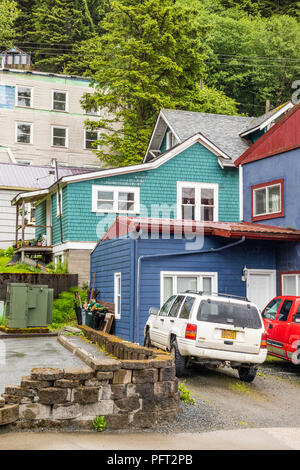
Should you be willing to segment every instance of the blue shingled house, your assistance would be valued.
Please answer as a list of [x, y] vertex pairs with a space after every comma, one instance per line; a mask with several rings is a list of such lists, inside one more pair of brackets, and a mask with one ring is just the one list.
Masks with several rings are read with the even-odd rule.
[[123, 215], [216, 222], [239, 222], [241, 213], [240, 200], [241, 188], [239, 182], [239, 172], [234, 163], [236, 159], [248, 149], [258, 137], [264, 133], [267, 127], [292, 105], [288, 104], [259, 118], [221, 115], [175, 110], [162, 109], [159, 114], [143, 162], [132, 166], [101, 170], [80, 175], [63, 177], [47, 189], [21, 194], [14, 198], [13, 203], [20, 207], [24, 202], [36, 203], [36, 224], [43, 228], [47, 239], [47, 248], [51, 249], [55, 259], [68, 258], [69, 272], [79, 272], [81, 281], [87, 279], [89, 271], [89, 256], [98, 240], [119, 215]]
[[[99, 292], [98, 301], [113, 302], [115, 306], [115, 334], [127, 340], [143, 343], [143, 330], [148, 317], [150, 307], [160, 307], [172, 294], [188, 290], [195, 290], [210, 293], [224, 293], [256, 299], [259, 307], [263, 308], [279, 289], [277, 270], [281, 248], [288, 242], [292, 248], [300, 241], [300, 231], [270, 226], [241, 223], [221, 222], [204, 222], [126, 217], [118, 217], [98, 243], [91, 256], [91, 279], [95, 279], [95, 287]], [[264, 282], [264, 275], [271, 276], [272, 283], [270, 292]], [[256, 297], [261, 294], [261, 287], [265, 290], [263, 299]]]

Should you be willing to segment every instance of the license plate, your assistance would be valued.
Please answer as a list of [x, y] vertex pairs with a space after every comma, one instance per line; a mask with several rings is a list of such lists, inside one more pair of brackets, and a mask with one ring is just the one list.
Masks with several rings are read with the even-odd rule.
[[229, 339], [236, 339], [236, 331], [228, 330], [222, 330], [221, 335], [222, 338]]

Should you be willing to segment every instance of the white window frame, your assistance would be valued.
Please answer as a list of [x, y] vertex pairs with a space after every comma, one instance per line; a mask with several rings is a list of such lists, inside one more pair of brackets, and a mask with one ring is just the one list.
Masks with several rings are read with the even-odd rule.
[[219, 202], [219, 185], [215, 183], [195, 182], [187, 182], [177, 181], [177, 219], [182, 219], [182, 188], [191, 188], [195, 189], [195, 221], [201, 221], [200, 217], [201, 213], [201, 189], [212, 189], [214, 192], [214, 203], [213, 218], [213, 222], [218, 222]]
[[[68, 127], [64, 126], [53, 125], [52, 127], [51, 125], [51, 146], [57, 148], [68, 148], [69, 146], [69, 136]], [[66, 146], [60, 146], [54, 145], [54, 129], [64, 129], [66, 130], [65, 145]]]
[[160, 303], [162, 307], [165, 301], [164, 298], [164, 277], [173, 277], [173, 295], [181, 293], [177, 291], [177, 277], [197, 277], [197, 291], [201, 292], [203, 289], [203, 277], [212, 277], [212, 293], [217, 295], [218, 291], [218, 272], [200, 272], [178, 271], [160, 271]]
[[[22, 145], [32, 145], [33, 143], [33, 133], [34, 127], [33, 123], [19, 121], [15, 123], [15, 142]], [[30, 141], [29, 143], [23, 142], [19, 142], [18, 139], [18, 126], [21, 125], [26, 125], [30, 126]]]
[[[281, 277], [282, 293], [283, 297], [284, 295], [289, 296], [299, 296], [300, 288], [300, 273], [293, 273], [289, 274], [282, 274]], [[284, 278], [286, 277], [295, 277], [296, 279], [296, 294], [290, 294], [285, 292], [284, 287]]]
[[84, 129], [84, 149], [90, 151], [96, 150], [99, 149], [99, 145], [96, 146], [98, 147], [91, 148], [87, 148], [86, 143], [86, 133], [89, 132], [93, 132], [97, 133], [97, 140], [99, 140], [99, 131], [97, 130], [92, 130]]
[[[61, 112], [61, 113], [65, 112], [68, 113], [69, 111], [69, 98], [68, 91], [64, 90], [63, 90], [56, 89], [52, 90], [52, 111], [57, 112]], [[54, 100], [54, 93], [64, 93], [66, 97], [65, 105], [66, 109], [64, 110], [58, 110], [54, 108], [54, 101], [58, 101], [56, 100]]]
[[33, 219], [33, 209], [35, 209], [35, 208], [32, 203], [26, 203], [25, 206], [25, 217], [27, 220], [27, 225], [34, 225], [36, 221], [35, 216]]
[[174, 147], [178, 142], [175, 136], [171, 130], [170, 130], [166, 132], [166, 150], [168, 150]]
[[[16, 85], [15, 105], [16, 107], [25, 108], [33, 108], [34, 98], [34, 88], [26, 85]], [[30, 90], [31, 91], [30, 102], [30, 106], [24, 106], [19, 104], [18, 101], [18, 96], [19, 88], [26, 88]]]
[[[264, 186], [260, 188], [253, 188], [253, 216], [256, 217], [261, 217], [276, 214], [280, 214], [282, 211], [282, 184], [280, 183], [274, 183], [276, 184], [272, 184]], [[270, 206], [269, 193], [270, 188], [275, 187], [279, 186], [280, 191], [279, 196], [280, 206], [279, 210], [278, 210], [274, 212], [270, 212], [269, 207]], [[256, 212], [256, 194], [258, 191], [262, 191], [265, 190], [266, 194], [266, 212], [258, 214]]]
[[56, 198], [57, 212], [56, 216], [59, 217], [62, 215], [63, 209], [63, 196], [62, 189], [60, 186], [59, 190], [60, 198], [60, 206], [59, 203], [58, 190], [56, 193]]
[[[92, 185], [92, 212], [101, 213], [113, 213], [136, 214], [140, 213], [140, 187], [120, 186], [94, 185]], [[134, 210], [118, 210], [118, 192], [127, 192], [134, 193]], [[103, 209], [98, 209], [97, 205], [98, 197], [98, 191], [102, 191], [113, 192], [113, 210]]]
[[[115, 272], [114, 275], [114, 309], [115, 319], [121, 319], [122, 293], [122, 276], [121, 272]], [[117, 310], [118, 300], [118, 296], [120, 299], [120, 308], [118, 312]]]

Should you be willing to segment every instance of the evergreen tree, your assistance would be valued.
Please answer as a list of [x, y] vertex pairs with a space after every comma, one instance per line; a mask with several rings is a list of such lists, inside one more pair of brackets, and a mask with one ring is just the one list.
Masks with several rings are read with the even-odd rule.
[[248, 13], [256, 15], [261, 14], [262, 16], [269, 17], [275, 14], [281, 14], [294, 16], [299, 15], [300, 11], [300, 3], [296, 1], [286, 0], [221, 0], [223, 5], [227, 8], [236, 7], [242, 9]]
[[172, 0], [116, 0], [111, 3], [112, 10], [106, 16], [102, 24], [106, 33], [99, 38], [88, 41], [81, 49], [78, 55], [81, 59], [81, 63], [71, 64], [71, 71], [79, 72], [85, 69], [87, 74], [93, 77], [93, 85], [96, 89], [95, 94], [86, 96], [83, 104], [86, 109], [98, 108], [109, 113], [93, 126], [102, 130], [98, 144], [102, 145], [97, 155], [108, 165], [120, 166], [137, 163], [142, 161], [153, 127], [159, 109], [163, 107], [230, 114], [236, 112], [235, 102], [213, 89], [200, 89], [199, 83], [205, 76], [205, 48], [203, 44], [204, 31], [196, 31], [193, 25], [193, 20], [199, 11], [177, 6]]
[[16, 2], [12, 0], [1, 0], [0, 5], [0, 38], [1, 46], [2, 50], [7, 48], [13, 45], [13, 40], [15, 36], [16, 31], [15, 30], [14, 23], [19, 13]]
[[36, 67], [49, 72], [63, 72], [69, 62], [75, 61], [74, 46], [84, 40], [90, 37], [94, 34], [95, 26], [89, 10], [89, 6], [87, 1], [73, 0], [41, 0], [36, 3], [32, 11], [33, 19], [33, 31], [29, 33], [31, 40], [36, 42], [36, 52], [34, 56], [34, 63]]

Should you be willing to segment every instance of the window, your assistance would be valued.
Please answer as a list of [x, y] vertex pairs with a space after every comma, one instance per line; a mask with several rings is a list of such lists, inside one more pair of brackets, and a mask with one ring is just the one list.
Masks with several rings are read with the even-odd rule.
[[175, 294], [180, 293], [186, 292], [187, 290], [194, 291], [198, 291], [203, 292], [207, 294], [217, 293], [218, 289], [218, 278], [217, 273], [211, 272], [207, 273], [181, 272], [161, 272], [161, 305], [170, 297]]
[[166, 134], [166, 150], [168, 150], [174, 147], [178, 142], [172, 131], [168, 131]]
[[284, 215], [283, 192], [283, 180], [277, 180], [272, 182], [258, 185], [252, 187], [252, 220], [257, 221], [266, 219], [270, 218], [281, 217]]
[[92, 187], [92, 212], [113, 213], [139, 213], [140, 207], [139, 201], [140, 197], [139, 188], [130, 187], [104, 186], [96, 186], [96, 185]]
[[61, 127], [52, 127], [52, 145], [58, 147], [67, 147], [68, 145], [68, 132], [67, 128]]
[[52, 109], [56, 111], [61, 111], [66, 112], [68, 107], [67, 92], [61, 91], [54, 91], [56, 90], [52, 91]]
[[30, 123], [16, 123], [16, 142], [21, 143], [32, 144], [33, 136], [33, 125]]
[[296, 272], [294, 273], [290, 272], [292, 273], [286, 273], [281, 275], [282, 295], [289, 296], [299, 296], [300, 294], [300, 273]]
[[160, 311], [159, 315], [162, 316], [167, 316], [172, 305], [174, 301], [176, 296], [174, 295], [173, 295], [166, 301]]
[[96, 131], [91, 131], [85, 130], [85, 149], [95, 149], [98, 147], [93, 145], [98, 139], [98, 132]]
[[262, 317], [266, 319], [273, 320], [274, 320], [276, 316], [280, 305], [282, 300], [281, 298], [276, 298], [278, 299], [273, 299], [265, 308], [262, 313]]
[[21, 86], [17, 86], [16, 89], [16, 106], [25, 107], [32, 107], [33, 105], [33, 89], [29, 87]]
[[116, 319], [120, 319], [121, 317], [121, 273], [114, 273], [114, 299], [115, 313], [115, 317]]
[[182, 304], [185, 297], [183, 296], [177, 296], [169, 312], [168, 316], [171, 317], [177, 317]]
[[35, 221], [35, 206], [34, 206], [30, 203], [26, 203], [25, 206], [25, 217], [27, 220], [27, 225], [34, 225]]
[[256, 307], [250, 305], [244, 304], [226, 302], [218, 300], [202, 300], [199, 307], [197, 315], [197, 320], [200, 321], [213, 323], [234, 325], [236, 327], [258, 329], [262, 328], [262, 324], [259, 313]]
[[85, 114], [95, 116], [100, 116], [100, 109], [98, 108], [92, 108], [89, 110], [84, 110]]
[[186, 297], [180, 312], [179, 318], [186, 319], [187, 321], [190, 317], [190, 314], [194, 303], [195, 299], [196, 298], [188, 296]]
[[287, 321], [293, 302], [292, 300], [285, 300], [282, 305], [282, 306], [278, 315], [278, 321], [284, 322]]
[[178, 182], [177, 185], [177, 218], [181, 219], [201, 221], [218, 221], [218, 184], [204, 183]]

